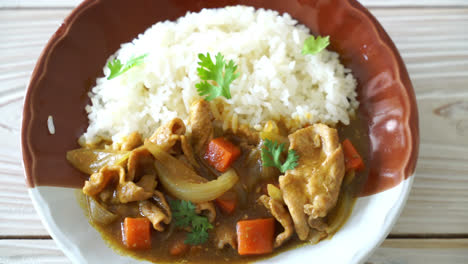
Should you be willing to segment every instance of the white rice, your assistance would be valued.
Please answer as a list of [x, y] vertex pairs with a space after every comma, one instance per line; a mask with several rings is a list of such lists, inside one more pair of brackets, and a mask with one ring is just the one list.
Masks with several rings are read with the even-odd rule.
[[47, 124], [48, 130], [51, 135], [54, 135], [55, 133], [55, 127], [53, 119], [54, 118], [50, 115], [49, 115], [47, 120]]
[[219, 9], [204, 9], [198, 13], [188, 13], [176, 21], [166, 21], [157, 23], [129, 43], [125, 43], [109, 60], [120, 59], [123, 63], [131, 57], [148, 53], [144, 63], [113, 79], [107, 80], [110, 70], [104, 66], [105, 77], [97, 78], [97, 84], [89, 94], [92, 104], [86, 107], [90, 124], [82, 139], [90, 144], [106, 139], [118, 142], [125, 136], [136, 130], [148, 137], [159, 126], [177, 116], [186, 121], [191, 103], [199, 98], [195, 86], [200, 80], [196, 72], [199, 53], [210, 53], [213, 60], [216, 53], [221, 52], [227, 61], [232, 59], [237, 64], [240, 75], [231, 85], [232, 99], [219, 98], [212, 101], [212, 108], [216, 110], [218, 105], [224, 105], [223, 112], [214, 114], [227, 120], [224, 128], [237, 127], [237, 122], [259, 130], [266, 121], [283, 117], [292, 119], [297, 126], [321, 122], [333, 125], [339, 122], [347, 125], [358, 104], [356, 97], [356, 82], [349, 70], [340, 63], [337, 53], [324, 50], [315, 55], [302, 55], [301, 50], [305, 39], [310, 36], [308, 28], [291, 18], [289, 14], [279, 15], [277, 11], [259, 9], [243, 6], [235, 6]]

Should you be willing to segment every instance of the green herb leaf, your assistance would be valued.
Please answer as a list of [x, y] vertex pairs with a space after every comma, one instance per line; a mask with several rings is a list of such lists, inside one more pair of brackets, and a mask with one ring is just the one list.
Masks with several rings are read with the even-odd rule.
[[184, 241], [185, 244], [193, 245], [197, 245], [205, 243], [208, 239], [209, 236], [207, 231], [203, 229], [199, 230], [194, 230], [190, 233], [187, 234], [187, 238]]
[[208, 238], [208, 234], [207, 230], [214, 228], [208, 221], [207, 217], [199, 215], [195, 212], [196, 207], [193, 203], [189, 201], [179, 200], [174, 200], [169, 202], [174, 219], [175, 226], [184, 228], [188, 227], [192, 230], [187, 235], [187, 237], [184, 243], [194, 245], [202, 244], [206, 242]]
[[289, 149], [287, 158], [286, 160], [282, 165], [280, 170], [284, 173], [287, 170], [293, 169], [298, 166], [297, 160], [298, 162], [299, 157], [294, 150], [290, 150]]
[[324, 37], [318, 36], [316, 37], [318, 38], [314, 38], [314, 36], [311, 36], [305, 40], [304, 43], [302, 50], [302, 54], [304, 55], [309, 54], [316, 54], [323, 50], [324, 49], [329, 45], [329, 36]]
[[170, 205], [175, 222], [174, 222], [177, 227], [187, 227], [191, 224], [191, 220], [195, 214], [195, 205], [188, 201], [184, 201], [175, 200], [171, 201], [170, 200]]
[[144, 54], [142, 55], [137, 57], [133, 57], [133, 56], [123, 65], [119, 59], [114, 59], [113, 61], [109, 61], [108, 66], [111, 72], [107, 79], [109, 80], [114, 78], [124, 73], [133, 67], [140, 65], [143, 63], [144, 59], [148, 54]]
[[228, 99], [231, 99], [230, 84], [240, 75], [235, 73], [237, 69], [237, 65], [231, 60], [226, 64], [224, 57], [220, 52], [215, 57], [216, 63], [213, 62], [208, 52], [205, 57], [205, 55], [200, 53], [198, 56], [199, 60], [198, 65], [201, 66], [197, 68], [198, 75], [202, 81], [195, 85], [200, 96], [206, 96], [204, 100], [210, 101], [219, 96], [223, 96]]
[[288, 155], [285, 162], [281, 164], [280, 157], [282, 152], [283, 152], [285, 143], [279, 144], [268, 139], [265, 139], [264, 144], [261, 150], [261, 157], [263, 166], [270, 167], [276, 167], [282, 172], [280, 173], [284, 173], [288, 170], [294, 169], [298, 164], [297, 162], [299, 157], [294, 150], [289, 150]]
[[207, 218], [208, 217], [196, 215], [192, 218], [192, 222], [191, 222], [193, 229], [198, 230], [204, 230], [212, 228], [212, 226], [209, 222]]

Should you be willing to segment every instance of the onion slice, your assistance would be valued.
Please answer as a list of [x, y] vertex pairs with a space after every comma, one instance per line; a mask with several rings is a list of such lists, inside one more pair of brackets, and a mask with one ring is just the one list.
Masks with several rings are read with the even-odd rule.
[[155, 144], [146, 140], [145, 145], [155, 158], [154, 165], [158, 173], [159, 179], [167, 191], [172, 195], [179, 199], [199, 203], [213, 200], [217, 198], [233, 187], [238, 180], [238, 174], [231, 168], [215, 180], [209, 181], [202, 177], [182, 162], [161, 149]]
[[117, 215], [112, 213], [109, 211], [102, 205], [92, 197], [86, 195], [87, 203], [89, 214], [93, 222], [106, 225], [111, 223], [117, 219], [118, 217]]
[[122, 164], [127, 161], [131, 151], [100, 150], [83, 148], [71, 150], [66, 153], [66, 159], [77, 169], [89, 175], [99, 171], [99, 169], [106, 165], [118, 165]]

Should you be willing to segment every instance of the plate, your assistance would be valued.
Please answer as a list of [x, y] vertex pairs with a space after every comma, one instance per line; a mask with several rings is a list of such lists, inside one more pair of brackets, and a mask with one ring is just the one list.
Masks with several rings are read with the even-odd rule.
[[[364, 118], [370, 144], [369, 176], [361, 196], [357, 201], [351, 217], [333, 238], [312, 246], [303, 246], [280, 254], [263, 262], [275, 261], [275, 263], [298, 262], [311, 259], [318, 262], [335, 263], [359, 263], [365, 260], [386, 237], [401, 212], [410, 191], [418, 153], [419, 135], [417, 108], [413, 89], [405, 66], [395, 46], [383, 28], [369, 12], [356, 1], [350, 0], [232, 0], [228, 1], [212, 0], [141, 0], [137, 1], [119, 0], [87, 0], [74, 9], [47, 44], [37, 63], [28, 88], [24, 106], [22, 133], [22, 146], [24, 166], [31, 199], [44, 224], [57, 244], [74, 263], [101, 263], [102, 259], [114, 263], [137, 263], [135, 259], [119, 255], [109, 248], [95, 229], [90, 226], [76, 200], [75, 189], [81, 187], [87, 177], [71, 167], [65, 159], [66, 151], [78, 147], [77, 139], [85, 130], [88, 124], [84, 108], [89, 102], [87, 94], [97, 78], [102, 75], [102, 68], [108, 57], [118, 49], [121, 43], [130, 41], [154, 23], [164, 20], [174, 20], [189, 11], [240, 4], [286, 12], [310, 29], [313, 34], [330, 36], [331, 44], [328, 48], [339, 53], [342, 63], [351, 70], [358, 81], [358, 93], [361, 104], [359, 111]], [[53, 116], [56, 132], [52, 136], [47, 129], [47, 118]]]

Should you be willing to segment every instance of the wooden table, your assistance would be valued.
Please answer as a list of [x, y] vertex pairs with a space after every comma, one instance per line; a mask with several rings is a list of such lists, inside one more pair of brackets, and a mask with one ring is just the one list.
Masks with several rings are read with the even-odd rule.
[[[383, 25], [395, 42], [408, 68], [416, 93], [419, 109], [421, 137], [420, 155], [413, 188], [405, 209], [388, 238], [366, 263], [468, 263], [468, 0], [363, 0], [363, 2]], [[24, 94], [33, 68], [40, 53], [49, 38], [80, 0], [0, 0], [0, 263], [66, 263], [70, 262], [57, 247], [43, 226], [33, 207], [26, 189], [21, 161], [20, 140], [21, 117]]]

